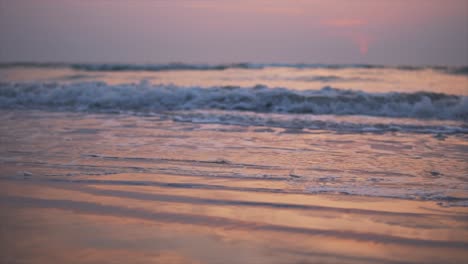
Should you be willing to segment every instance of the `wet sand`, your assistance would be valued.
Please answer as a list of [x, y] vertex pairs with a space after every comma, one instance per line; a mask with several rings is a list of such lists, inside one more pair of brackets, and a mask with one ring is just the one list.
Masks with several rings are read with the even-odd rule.
[[[116, 115], [96, 115], [18, 111], [3, 112], [0, 145], [0, 263], [465, 263], [468, 259], [468, 208], [429, 201], [366, 196], [341, 193], [315, 193], [308, 191], [316, 184], [334, 184], [331, 176], [321, 181], [320, 168], [308, 172], [301, 164], [323, 162], [322, 169], [328, 165], [348, 174], [351, 170], [342, 167], [358, 163], [362, 155], [346, 161], [337, 157], [333, 165], [324, 156], [293, 152], [304, 147], [298, 144], [287, 149], [280, 140], [335, 140], [336, 148], [323, 149], [332, 156], [351, 143], [334, 135], [329, 138], [326, 133], [300, 134], [264, 131], [257, 127], [243, 127], [184, 124], [151, 117], [124, 117]], [[373, 155], [402, 150], [374, 147]], [[407, 186], [427, 183], [422, 179], [412, 177]], [[461, 158], [445, 166], [467, 166]], [[288, 152], [292, 158], [281, 155], [278, 149]], [[395, 159], [381, 166], [390, 166], [400, 160]], [[428, 135], [425, 139], [432, 143], [437, 140]], [[449, 138], [445, 142], [454, 143], [457, 139]], [[277, 143], [266, 146], [267, 139]], [[283, 164], [292, 163], [293, 171]], [[366, 138], [383, 136], [368, 134]]]

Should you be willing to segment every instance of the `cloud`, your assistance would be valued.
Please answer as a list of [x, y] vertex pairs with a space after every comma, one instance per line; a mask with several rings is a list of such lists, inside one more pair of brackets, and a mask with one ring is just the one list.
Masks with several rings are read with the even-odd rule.
[[369, 47], [372, 41], [372, 37], [366, 32], [366, 26], [370, 23], [363, 19], [353, 19], [346, 18], [342, 19], [330, 19], [321, 21], [321, 25], [325, 27], [328, 33], [332, 36], [336, 36], [347, 39], [353, 43], [357, 46], [361, 55], [365, 55], [369, 52]]
[[358, 47], [361, 55], [365, 55], [368, 53], [369, 47], [371, 43], [371, 37], [366, 34], [362, 33], [353, 33], [355, 34], [351, 34], [350, 36], [352, 40]]
[[333, 19], [329, 20], [324, 20], [320, 23], [323, 25], [328, 27], [339, 28], [352, 28], [364, 26], [368, 24], [368, 22], [364, 20], [360, 19]]

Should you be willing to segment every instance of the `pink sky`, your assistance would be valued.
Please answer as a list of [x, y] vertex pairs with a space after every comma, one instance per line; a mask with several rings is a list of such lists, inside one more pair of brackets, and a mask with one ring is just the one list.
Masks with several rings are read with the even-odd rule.
[[0, 61], [53, 61], [162, 63], [175, 61], [212, 63], [245, 61], [252, 62], [361, 63], [394, 64], [431, 64], [468, 65], [468, 0], [268, 0], [0, 0], [0, 33], [3, 42], [0, 48]]

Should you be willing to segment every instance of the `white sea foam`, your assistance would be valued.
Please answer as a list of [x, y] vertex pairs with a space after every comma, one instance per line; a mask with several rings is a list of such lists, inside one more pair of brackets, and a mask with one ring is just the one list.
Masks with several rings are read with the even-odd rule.
[[436, 190], [438, 191], [422, 189], [419, 187], [408, 188], [392, 187], [394, 188], [371, 185], [362, 185], [340, 186], [311, 186], [305, 189], [309, 193], [324, 194], [322, 193], [337, 194], [356, 195], [360, 196], [381, 197], [430, 201], [437, 201], [439, 205], [446, 207], [455, 206], [459, 206], [464, 207], [468, 206], [468, 200], [463, 197], [455, 197], [445, 193], [449, 191]]
[[0, 83], [0, 108], [13, 109], [45, 109], [75, 111], [111, 112], [115, 111], [148, 112], [154, 112], [158, 113], [170, 111], [193, 110], [210, 110], [243, 111], [262, 113], [303, 114], [362, 115], [375, 116], [468, 121], [468, 97], [426, 92], [408, 93], [369, 93], [360, 91], [336, 89], [329, 87], [325, 87], [319, 90], [311, 90], [301, 91], [282, 88], [269, 88], [265, 86], [257, 86], [249, 88], [233, 87], [183, 87], [171, 85], [152, 85], [144, 81], [139, 84], [113, 85], [98, 82], [66, 84], [42, 83]]
[[349, 116], [345, 116], [345, 120], [335, 120], [339, 118], [327, 118], [327, 116], [323, 116], [296, 114], [280, 115], [282, 114], [267, 114], [236, 111], [180, 111], [169, 114], [173, 121], [208, 124], [218, 124], [248, 126], [257, 126], [274, 127], [290, 129], [297, 132], [304, 130], [324, 130], [353, 133], [375, 133], [396, 132], [430, 134], [434, 134], [436, 138], [443, 140], [447, 134], [468, 134], [468, 128], [463, 123], [457, 122], [453, 123], [445, 121], [421, 122], [417, 122], [413, 119], [404, 122], [400, 119], [396, 120], [381, 120], [380, 117], [375, 120], [368, 120], [368, 118], [353, 119]]

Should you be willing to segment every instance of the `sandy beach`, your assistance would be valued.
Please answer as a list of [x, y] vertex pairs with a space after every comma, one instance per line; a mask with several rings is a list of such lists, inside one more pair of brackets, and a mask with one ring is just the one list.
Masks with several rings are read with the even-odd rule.
[[[398, 179], [411, 176], [381, 171], [382, 181], [374, 176], [380, 173], [361, 167], [369, 160], [363, 148], [372, 148], [372, 138], [384, 142], [385, 137], [393, 137], [392, 147], [374, 146], [372, 156], [385, 156], [386, 163], [381, 163], [381, 167], [403, 164], [410, 159], [396, 141], [403, 140], [405, 145], [414, 148], [424, 140], [427, 148], [419, 153], [427, 161], [435, 149], [449, 145], [453, 151], [465, 149], [466, 140], [453, 137], [441, 141], [429, 134], [409, 138], [376, 133], [362, 134], [338, 134], [327, 131], [292, 132], [285, 129], [176, 122], [159, 117], [106, 114], [90, 114], [30, 111], [2, 111], [0, 137], [1, 195], [1, 263], [302, 263], [463, 263], [467, 258], [467, 208], [455, 205], [460, 200], [424, 200], [422, 196], [411, 199], [381, 197], [391, 188], [411, 188], [418, 185], [425, 186], [438, 175], [428, 175], [403, 182]], [[314, 186], [337, 188], [354, 183], [360, 186], [374, 185], [374, 191], [380, 194], [355, 195], [343, 192], [313, 192]], [[452, 167], [467, 166], [460, 153], [453, 153], [453, 158], [446, 156]], [[427, 169], [428, 163], [422, 162], [407, 174]], [[363, 147], [362, 139], [370, 144]], [[295, 148], [286, 148], [284, 143]]]

